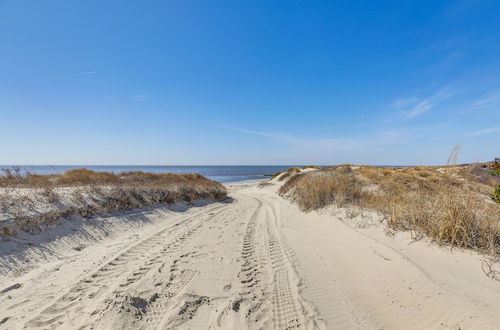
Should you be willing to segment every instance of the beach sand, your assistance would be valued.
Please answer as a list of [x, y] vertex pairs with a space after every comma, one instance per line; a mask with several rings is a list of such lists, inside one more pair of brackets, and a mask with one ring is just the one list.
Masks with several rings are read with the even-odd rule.
[[407, 233], [387, 236], [375, 213], [334, 208], [305, 213], [276, 194], [279, 183], [264, 185], [252, 182], [226, 185], [232, 200], [187, 207], [159, 208], [94, 219], [83, 224], [72, 221], [56, 226], [37, 237], [2, 238], [0, 260], [0, 328], [10, 329], [33, 328], [80, 329], [479, 329], [500, 329], [500, 282], [486, 276], [481, 267], [483, 258], [477, 253], [433, 245], [425, 239], [414, 242]]

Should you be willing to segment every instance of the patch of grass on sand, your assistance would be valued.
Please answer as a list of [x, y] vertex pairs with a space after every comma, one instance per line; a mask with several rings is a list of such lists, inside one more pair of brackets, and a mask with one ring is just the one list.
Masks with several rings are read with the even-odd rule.
[[17, 168], [13, 170], [4, 170], [4, 175], [0, 175], [0, 219], [9, 220], [9, 228], [4, 224], [0, 223], [0, 232], [7, 234], [14, 232], [16, 227], [19, 228], [51, 222], [60, 217], [71, 215], [89, 216], [116, 211], [120, 211], [185, 201], [189, 202], [204, 199], [210, 199], [219, 200], [227, 197], [227, 192], [225, 187], [219, 183], [208, 179], [198, 174], [174, 174], [170, 173], [156, 174], [137, 171], [120, 173], [98, 172], [85, 169], [76, 169], [67, 171], [61, 174], [43, 175], [36, 175], [28, 173], [22, 174]]
[[[280, 194], [294, 201], [305, 211], [314, 210], [333, 204], [341, 207], [349, 204], [379, 211], [386, 221], [388, 231], [404, 230], [411, 231], [414, 237], [426, 236], [438, 243], [479, 250], [500, 256], [500, 205], [490, 202], [491, 188], [499, 184], [489, 173], [491, 164], [477, 164], [479, 165], [434, 167], [428, 166], [397, 168], [341, 165], [291, 177], [279, 190]], [[500, 188], [496, 186], [496, 192], [493, 196], [494, 201], [500, 197]]]
[[[276, 174], [272, 175], [272, 178], [275, 178], [280, 175], [284, 173], [287, 174], [285, 178], [289, 177], [290, 175], [298, 173], [305, 169], [320, 169], [320, 167], [319, 166], [307, 165], [308, 166], [296, 167], [291, 167], [284, 171], [275, 173]], [[280, 181], [284, 180], [283, 176], [279, 181]]]

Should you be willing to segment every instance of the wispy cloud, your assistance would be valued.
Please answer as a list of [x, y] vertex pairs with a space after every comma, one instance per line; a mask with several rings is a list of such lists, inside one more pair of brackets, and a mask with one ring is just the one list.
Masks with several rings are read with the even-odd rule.
[[495, 132], [500, 131], [500, 127], [493, 127], [495, 128], [490, 128], [477, 131], [471, 132], [463, 135], [466, 136], [476, 136], [491, 133]]
[[489, 128], [471, 132], [463, 134], [458, 134], [441, 136], [425, 139], [428, 141], [434, 141], [450, 139], [457, 139], [476, 136], [492, 133], [500, 131], [500, 127], [492, 127], [494, 128]]
[[407, 111], [405, 115], [406, 119], [410, 119], [418, 116], [429, 110], [433, 107], [434, 107], [435, 103], [428, 99], [419, 103], [414, 107], [408, 111]]
[[87, 71], [85, 72], [81, 72], [81, 75], [92, 75], [98, 73], [94, 71]]
[[408, 60], [411, 61], [417, 61], [432, 56], [441, 56], [444, 54], [448, 54], [458, 49], [464, 44], [465, 40], [461, 37], [454, 37], [449, 39], [441, 40], [437, 41], [417, 50], [410, 54]]
[[467, 106], [465, 110], [461, 112], [463, 114], [487, 108], [490, 108], [495, 105], [500, 106], [500, 89], [497, 90], [484, 95], [480, 98], [474, 101], [468, 106]]
[[475, 41], [470, 41], [472, 38], [466, 34], [442, 40], [426, 45], [417, 45], [419, 48], [414, 52], [408, 55], [407, 61], [412, 62], [420, 62], [420, 74], [427, 76], [429, 75], [433, 76], [437, 74], [443, 74], [455, 68], [467, 58]]
[[230, 130], [241, 133], [255, 135], [267, 137], [278, 140], [284, 141], [288, 140], [285, 136], [276, 134], [269, 133], [253, 130], [245, 129], [231, 126], [227, 126], [221, 125], [223, 126], [218, 126], [218, 127], [223, 129]]
[[408, 97], [404, 98], [397, 99], [392, 103], [392, 107], [398, 109], [405, 108], [411, 106], [415, 104], [419, 101], [419, 98], [417, 97]]
[[329, 150], [349, 150], [362, 147], [363, 144], [359, 141], [355, 139], [339, 138], [305, 138], [282, 134], [277, 134], [229, 126], [218, 126], [221, 128], [234, 131], [241, 133], [262, 136], [301, 148], [321, 148]]
[[408, 120], [414, 118], [423, 114], [427, 112], [456, 93], [456, 92], [447, 87], [440, 90], [434, 94], [424, 99], [420, 99], [413, 97], [398, 99], [393, 102], [392, 107], [398, 109], [402, 109], [406, 108], [402, 113], [404, 119]]
[[360, 149], [365, 147], [368, 145], [397, 143], [401, 136], [400, 132], [394, 131], [385, 131], [377, 133], [376, 135], [369, 138], [365, 137], [343, 138], [332, 137], [322, 138], [308, 137], [306, 138], [283, 134], [277, 134], [260, 131], [241, 128], [230, 126], [217, 126], [220, 128], [246, 134], [266, 137], [280, 142], [288, 144], [301, 149], [314, 149], [321, 150], [325, 152], [331, 151], [348, 150]]
[[138, 102], [143, 101], [149, 98], [150, 96], [146, 94], [135, 94], [137, 95], [133, 95], [131, 99], [134, 102]]

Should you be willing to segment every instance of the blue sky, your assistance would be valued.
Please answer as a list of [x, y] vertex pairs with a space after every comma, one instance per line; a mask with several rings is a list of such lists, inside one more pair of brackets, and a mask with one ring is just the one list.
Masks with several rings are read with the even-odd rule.
[[0, 164], [327, 164], [350, 163], [373, 164], [443, 164], [456, 143], [463, 144], [459, 162], [487, 161], [500, 154], [500, 1], [199, 1], [50, 1], [0, 0]]

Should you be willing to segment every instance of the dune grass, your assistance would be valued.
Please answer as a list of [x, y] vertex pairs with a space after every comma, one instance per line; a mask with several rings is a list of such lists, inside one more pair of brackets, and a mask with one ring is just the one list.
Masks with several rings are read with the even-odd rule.
[[22, 174], [19, 170], [14, 171], [7, 169], [3, 169], [4, 175], [0, 175], [0, 187], [24, 187], [31, 188], [42, 187], [46, 185], [50, 185], [54, 187], [61, 187], [91, 185], [105, 185], [128, 184], [167, 184], [192, 182], [203, 183], [214, 182], [198, 174], [151, 173], [138, 171], [116, 173], [106, 172], [98, 172], [82, 168], [69, 170], [61, 174], [38, 175], [27, 172]]
[[43, 175], [37, 175], [29, 173], [21, 173], [18, 169], [4, 171], [0, 178], [0, 231], [10, 235], [17, 230], [49, 223], [61, 217], [76, 215], [88, 217], [99, 214], [175, 203], [179, 201], [185, 201], [189, 202], [202, 199], [212, 199], [219, 200], [227, 197], [227, 192], [224, 186], [217, 182], [208, 179], [198, 174], [174, 174], [170, 173], [158, 174], [142, 172], [125, 172], [116, 174], [107, 172], [98, 172], [85, 169], [76, 169], [67, 171], [61, 174]]
[[496, 184], [496, 179], [490, 181], [489, 165], [484, 166], [485, 171], [475, 168], [484, 165], [470, 166], [388, 168], [365, 166], [359, 167], [344, 165], [292, 176], [279, 190], [280, 194], [294, 201], [305, 211], [318, 209], [334, 204], [339, 207], [350, 205], [376, 210], [382, 215], [389, 231], [405, 230], [411, 232], [415, 238], [426, 236], [438, 243], [483, 251], [500, 257], [500, 205], [493, 203], [489, 197], [489, 193]]
[[275, 173], [272, 177], [273, 178], [275, 178], [282, 174], [284, 174], [280, 177], [279, 181], [282, 181], [287, 178], [291, 176], [290, 175], [298, 173], [305, 169], [320, 169], [320, 167], [319, 166], [307, 165], [308, 166], [296, 167], [292, 167], [287, 169], [287, 170]]

